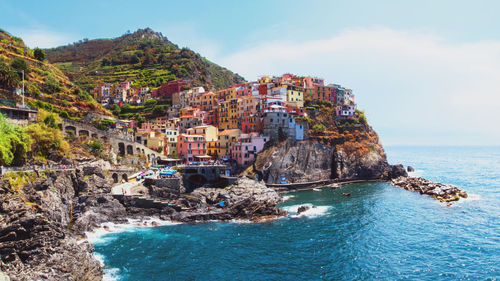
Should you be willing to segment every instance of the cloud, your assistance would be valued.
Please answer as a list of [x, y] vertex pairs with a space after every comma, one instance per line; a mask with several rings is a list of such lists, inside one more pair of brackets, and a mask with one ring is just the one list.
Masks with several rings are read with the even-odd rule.
[[218, 58], [216, 61], [252, 80], [262, 74], [281, 74], [287, 72], [324, 77], [327, 82], [341, 84], [354, 90], [359, 108], [366, 109], [369, 121], [381, 135], [383, 142], [394, 144], [491, 144], [500, 145], [500, 119], [497, 109], [500, 104], [500, 41], [488, 41], [450, 44], [442, 37], [432, 34], [415, 31], [401, 31], [377, 27], [379, 28], [345, 30], [337, 35], [320, 40], [305, 40], [301, 39], [269, 42], [242, 51]]
[[43, 48], [50, 48], [68, 44], [82, 39], [82, 37], [74, 34], [64, 33], [49, 30], [45, 29], [15, 29], [11, 31], [13, 35], [17, 36], [23, 39], [26, 45], [32, 48], [38, 47]]

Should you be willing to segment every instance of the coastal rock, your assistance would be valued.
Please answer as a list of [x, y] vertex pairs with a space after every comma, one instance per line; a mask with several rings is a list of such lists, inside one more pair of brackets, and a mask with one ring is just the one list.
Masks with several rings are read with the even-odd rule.
[[32, 176], [30, 182], [21, 187], [12, 187], [7, 179], [0, 182], [0, 254], [2, 265], [2, 270], [13, 280], [101, 280], [103, 272], [99, 262], [92, 256], [93, 248], [87, 241], [82, 243], [77, 241], [84, 233], [102, 222], [124, 220], [126, 215], [126, 209], [108, 193], [111, 187], [105, 179], [101, 169], [95, 168], [82, 170], [51, 172], [39, 172]]
[[300, 206], [297, 211], [296, 215], [300, 215], [299, 214], [304, 212], [308, 210], [309, 209], [311, 208], [308, 206]]
[[413, 172], [416, 170], [411, 166], [407, 166], [407, 172]]
[[279, 145], [273, 146], [260, 153], [254, 165], [255, 172], [267, 183], [280, 183], [283, 178], [289, 183], [310, 182], [328, 180], [336, 180], [340, 181], [353, 180], [390, 179], [402, 176], [408, 176], [402, 165], [396, 165], [392, 166], [387, 163], [386, 157], [380, 144], [376, 149], [360, 149], [354, 153], [344, 148], [342, 144], [323, 143], [307, 141], [297, 142], [285, 141]]
[[173, 215], [172, 219], [179, 221], [227, 220], [238, 219], [244, 219], [255, 220], [261, 217], [268, 217], [272, 216], [276, 217], [286, 215], [286, 212], [278, 208], [277, 204], [282, 202], [282, 197], [273, 189], [268, 187], [262, 182], [258, 182], [248, 178], [244, 177], [238, 179], [234, 184], [224, 189], [206, 188], [198, 188], [186, 197], [184, 197], [182, 203], [187, 210]]
[[456, 201], [462, 198], [467, 198], [467, 191], [461, 190], [456, 186], [447, 184], [438, 183], [419, 177], [399, 177], [392, 180], [391, 183], [396, 186], [412, 191], [418, 192], [421, 194], [425, 194], [433, 197], [437, 199], [442, 202], [447, 202]]

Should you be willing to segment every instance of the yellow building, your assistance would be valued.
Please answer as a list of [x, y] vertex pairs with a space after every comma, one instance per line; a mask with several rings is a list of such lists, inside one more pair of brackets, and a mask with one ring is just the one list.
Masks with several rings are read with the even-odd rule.
[[218, 119], [219, 129], [223, 129], [222, 130], [231, 128], [230, 127], [229, 114], [229, 101], [223, 101], [219, 103], [218, 104]]
[[302, 87], [300, 87], [288, 85], [287, 88], [287, 103], [292, 106], [301, 107], [303, 107], [304, 103], [304, 91]]
[[209, 92], [202, 95], [201, 96], [201, 102], [200, 106], [201, 110], [209, 112], [210, 111], [216, 106], [217, 97], [215, 93], [211, 92]]
[[238, 101], [242, 100], [234, 98], [229, 101], [228, 117], [229, 121], [229, 129], [234, 129], [239, 127], [239, 123], [240, 117], [238, 113]]
[[210, 125], [200, 125], [202, 126], [198, 126], [191, 128], [187, 129], [187, 134], [192, 135], [203, 135], [206, 141], [216, 141], [218, 138], [218, 130], [219, 129], [214, 126]]
[[217, 153], [219, 157], [220, 158], [221, 158], [225, 157], [230, 158], [232, 154], [232, 147], [234, 143], [238, 142], [238, 139], [241, 133], [242, 132], [238, 129], [230, 129], [222, 131], [218, 135]]

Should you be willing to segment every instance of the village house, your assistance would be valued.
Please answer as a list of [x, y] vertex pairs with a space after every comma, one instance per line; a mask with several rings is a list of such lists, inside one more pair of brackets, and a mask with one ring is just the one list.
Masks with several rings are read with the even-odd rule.
[[180, 134], [177, 140], [177, 152], [179, 157], [184, 161], [196, 161], [197, 156], [206, 156], [206, 143], [204, 137], [201, 135], [196, 135]]
[[230, 158], [232, 153], [232, 145], [237, 142], [241, 132], [239, 129], [228, 129], [218, 133], [218, 148], [217, 153], [220, 159], [221, 158], [226, 157], [226, 158]]
[[167, 129], [164, 135], [164, 149], [163, 151], [164, 155], [171, 157], [176, 156], [177, 156], [177, 142], [179, 134], [178, 130]]
[[232, 153], [232, 159], [236, 160], [238, 164], [247, 166], [254, 162], [257, 156], [257, 154], [263, 150], [265, 144], [269, 139], [269, 137], [261, 136], [257, 133], [250, 133], [248, 134], [241, 134], [239, 137], [237, 142], [233, 144]]

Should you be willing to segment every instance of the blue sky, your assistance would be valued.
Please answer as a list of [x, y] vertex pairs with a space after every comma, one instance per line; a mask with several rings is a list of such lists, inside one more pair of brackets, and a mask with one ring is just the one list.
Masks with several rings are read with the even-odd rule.
[[280, 74], [286, 72], [324, 77], [327, 82], [338, 83], [353, 89], [359, 107], [366, 110], [369, 121], [380, 135], [383, 144], [457, 145], [500, 145], [500, 118], [496, 112], [500, 103], [500, 36], [499, 1], [314, 1], [51, 1], [24, 1], [2, 0], [0, 4], [0, 27], [25, 39], [29, 46], [51, 47], [65, 44], [85, 38], [106, 38], [119, 36], [129, 30], [148, 27], [161, 32], [177, 45], [190, 47], [215, 62], [241, 74], [249, 80], [255, 80], [259, 74]]

